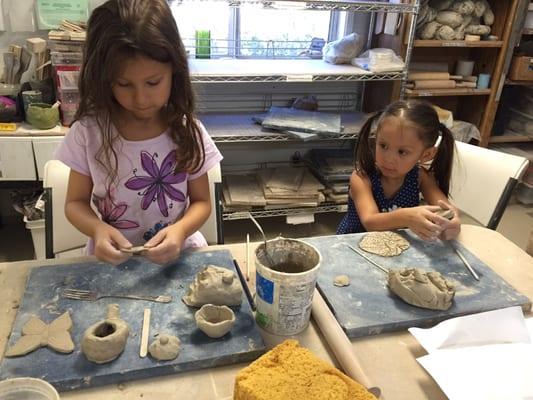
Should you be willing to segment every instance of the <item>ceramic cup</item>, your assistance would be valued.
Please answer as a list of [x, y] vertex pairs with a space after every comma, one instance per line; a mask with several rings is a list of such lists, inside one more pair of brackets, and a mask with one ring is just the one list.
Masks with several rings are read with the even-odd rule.
[[57, 106], [53, 106], [49, 104], [43, 103], [33, 103], [28, 105], [28, 108], [26, 114], [26, 121], [32, 125], [36, 128], [41, 129], [50, 129], [57, 125], [59, 121], [59, 110]]
[[477, 86], [478, 89], [488, 89], [490, 84], [491, 75], [490, 74], [480, 73], [478, 77]]

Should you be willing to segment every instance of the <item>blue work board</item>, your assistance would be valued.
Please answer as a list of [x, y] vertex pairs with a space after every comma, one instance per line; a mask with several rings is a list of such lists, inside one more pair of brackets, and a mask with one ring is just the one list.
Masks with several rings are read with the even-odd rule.
[[[254, 360], [265, 352], [265, 346], [254, 319], [250, 305], [243, 293], [241, 307], [233, 307], [237, 321], [229, 333], [218, 339], [211, 339], [196, 327], [194, 314], [197, 309], [186, 306], [181, 300], [197, 272], [205, 265], [211, 264], [235, 271], [235, 266], [230, 252], [225, 250], [198, 252], [183, 252], [177, 262], [164, 267], [154, 264], [142, 257], [134, 257], [117, 267], [101, 262], [39, 267], [32, 270], [29, 276], [23, 299], [7, 346], [13, 345], [20, 337], [22, 328], [33, 314], [48, 324], [68, 310], [74, 323], [71, 334], [76, 349], [70, 354], [60, 354], [48, 348], [40, 348], [25, 356], [13, 358], [5, 357], [0, 365], [0, 379], [19, 377], [34, 377], [44, 379], [61, 391], [108, 384]], [[107, 305], [113, 303], [120, 304], [120, 318], [129, 323], [130, 333], [124, 352], [112, 362], [100, 365], [88, 361], [80, 349], [81, 340], [84, 332], [88, 327], [106, 317]], [[165, 333], [179, 337], [182, 348], [177, 358], [170, 361], [157, 361], [148, 356], [142, 359], [139, 355], [144, 308], [151, 308], [150, 344], [157, 334]], [[113, 298], [107, 298], [92, 302], [60, 298], [60, 294], [63, 288], [86, 289], [108, 294], [172, 295], [172, 303], [163, 303]]]
[[[448, 242], [430, 242], [423, 241], [410, 232], [402, 230], [397, 232], [410, 242], [410, 247], [399, 256], [383, 257], [362, 251], [368, 257], [385, 268], [399, 269], [403, 267], [417, 267], [427, 271], [434, 270], [438, 271], [456, 286], [456, 293], [451, 308], [445, 311], [424, 309], [407, 304], [390, 291], [387, 286], [387, 274], [370, 263], [347, 246], [348, 244], [359, 249], [358, 243], [366, 233], [310, 238], [303, 240], [317, 247], [321, 254], [322, 261], [318, 277], [318, 288], [341, 326], [349, 337], [353, 338], [406, 329], [410, 327], [424, 327], [431, 326], [443, 320], [453, 317], [519, 305], [525, 310], [531, 309], [531, 299], [518, 292], [484, 263], [457, 242], [452, 242], [462, 253], [480, 277], [480, 281], [475, 280]], [[350, 286], [338, 287], [333, 285], [334, 277], [344, 274], [350, 278]]]

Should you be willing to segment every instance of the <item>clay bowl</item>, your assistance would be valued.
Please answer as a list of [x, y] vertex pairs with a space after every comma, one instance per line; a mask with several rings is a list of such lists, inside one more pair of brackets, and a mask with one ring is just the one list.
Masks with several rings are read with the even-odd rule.
[[235, 316], [233, 311], [227, 306], [218, 306], [210, 304], [204, 304], [195, 314], [195, 318], [198, 328], [211, 338], [218, 338], [223, 336], [230, 331], [235, 322]]

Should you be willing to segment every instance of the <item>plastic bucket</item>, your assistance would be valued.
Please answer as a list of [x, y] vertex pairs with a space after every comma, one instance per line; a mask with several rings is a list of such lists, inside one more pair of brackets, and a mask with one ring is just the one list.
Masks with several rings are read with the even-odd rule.
[[60, 398], [58, 393], [52, 385], [45, 381], [37, 378], [14, 378], [12, 379], [8, 379], [0, 382], [0, 400], [25, 400], [29, 399], [36, 400], [59, 400]]
[[300, 240], [288, 239], [281, 237], [267, 242], [268, 256], [265, 252], [265, 243], [259, 245], [255, 252], [256, 258], [256, 301], [257, 305], [256, 320], [259, 326], [271, 333], [279, 335], [294, 335], [299, 333], [307, 327], [310, 317], [313, 295], [321, 259], [321, 255], [315, 247]]

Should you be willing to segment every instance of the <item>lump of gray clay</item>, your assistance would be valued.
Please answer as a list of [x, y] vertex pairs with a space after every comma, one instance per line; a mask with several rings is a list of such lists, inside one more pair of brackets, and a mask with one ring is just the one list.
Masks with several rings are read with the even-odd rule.
[[438, 271], [425, 272], [417, 268], [405, 268], [398, 270], [390, 270], [388, 276], [388, 283], [390, 290], [407, 303], [418, 307], [437, 310], [446, 310], [450, 308], [455, 294], [455, 289]]
[[235, 322], [235, 316], [233, 311], [227, 306], [218, 306], [210, 304], [204, 304], [195, 314], [195, 318], [198, 328], [211, 338], [217, 338], [221, 337], [230, 331]]
[[239, 279], [232, 270], [212, 265], [208, 265], [198, 272], [190, 286], [188, 292], [182, 299], [187, 306], [200, 307], [205, 304], [224, 305], [236, 306], [241, 304], [243, 291]]
[[129, 334], [129, 327], [127, 323], [119, 318], [119, 306], [116, 304], [109, 304], [107, 311], [107, 318], [90, 326], [84, 333], [81, 345], [81, 349], [89, 361], [99, 364], [107, 363], [115, 359], [121, 354], [125, 347]]
[[148, 351], [152, 357], [158, 360], [171, 360], [175, 359], [178, 355], [180, 350], [180, 340], [175, 336], [170, 335], [162, 334], [150, 344]]
[[339, 275], [335, 277], [334, 281], [334, 285], [340, 287], [349, 286], [350, 284], [350, 280], [348, 276], [346, 275]]

